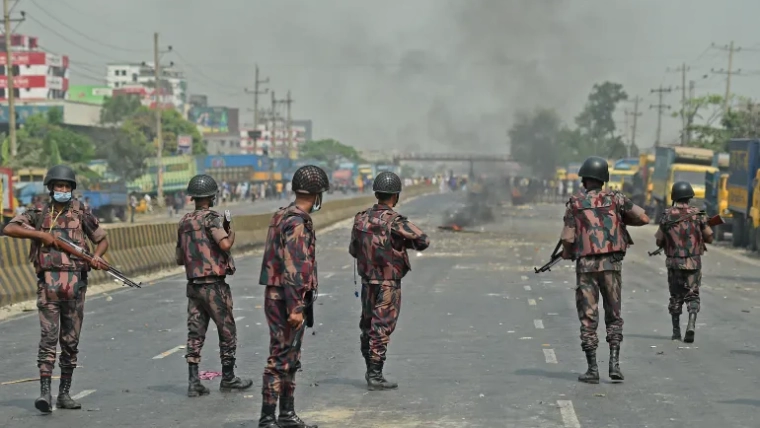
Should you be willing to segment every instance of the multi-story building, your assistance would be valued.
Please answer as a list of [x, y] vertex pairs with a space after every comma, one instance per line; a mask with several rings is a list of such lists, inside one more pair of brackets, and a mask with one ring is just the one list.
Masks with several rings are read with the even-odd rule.
[[[67, 56], [54, 54], [38, 50], [38, 38], [15, 34], [11, 38], [11, 60], [14, 88], [14, 94], [19, 103], [65, 99], [69, 84], [69, 60]], [[7, 76], [8, 56], [3, 50], [0, 54], [0, 102], [7, 102], [7, 94], [8, 80]], [[0, 36], [0, 46], [4, 46], [4, 36]]]
[[[263, 154], [266, 149], [270, 155], [277, 156], [284, 156], [288, 154], [288, 147], [289, 141], [288, 137], [287, 122], [279, 120], [275, 122], [268, 121], [264, 124], [260, 124], [257, 129], [260, 133], [260, 137], [255, 141], [249, 135], [249, 131], [253, 131], [253, 129], [242, 129], [240, 133], [240, 145], [241, 153], [254, 154]], [[312, 130], [312, 120], [293, 120], [291, 125], [292, 141], [292, 145], [290, 155], [291, 158], [296, 158], [299, 151], [299, 147], [305, 142], [311, 140]]]
[[[121, 92], [139, 94], [145, 106], [156, 106], [155, 75], [155, 68], [153, 63], [108, 64], [106, 80], [109, 87], [113, 88], [116, 94]], [[159, 100], [160, 104], [165, 106], [170, 105], [184, 113], [187, 98], [187, 80], [182, 72], [171, 67], [161, 67]]]

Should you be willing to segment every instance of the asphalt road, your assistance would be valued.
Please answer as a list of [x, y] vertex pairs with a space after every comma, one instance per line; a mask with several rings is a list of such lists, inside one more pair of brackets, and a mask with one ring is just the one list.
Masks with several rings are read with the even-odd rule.
[[[663, 258], [648, 258], [645, 251], [653, 249], [652, 225], [634, 230], [635, 245], [626, 259], [624, 270], [624, 339], [621, 354], [625, 383], [611, 383], [607, 375], [607, 349], [602, 325], [600, 349], [601, 385], [583, 385], [575, 379], [585, 368], [574, 304], [574, 270], [568, 261], [540, 277], [531, 271], [552, 251], [560, 230], [561, 205], [544, 205], [526, 209], [506, 208], [508, 217], [478, 233], [439, 232], [440, 212], [457, 197], [450, 195], [432, 195], [413, 201], [399, 209], [431, 234], [432, 246], [423, 255], [411, 254], [414, 269], [404, 281], [400, 323], [391, 340], [386, 376], [401, 383], [398, 391], [368, 392], [363, 378], [364, 366], [359, 350], [358, 323], [360, 305], [354, 294], [351, 260], [346, 251], [349, 229], [344, 226], [318, 236], [320, 287], [315, 334], [306, 336], [302, 372], [298, 374], [297, 405], [302, 417], [323, 427], [520, 427], [637, 427], [670, 428], [756, 427], [760, 401], [755, 365], [760, 357], [760, 307], [758, 263], [723, 250], [711, 250], [705, 257], [703, 300], [695, 343], [671, 342]], [[261, 256], [240, 260], [232, 283], [239, 329], [238, 372], [254, 379], [254, 387], [243, 394], [220, 394], [217, 379], [204, 382], [213, 389], [210, 396], [192, 399], [185, 397], [187, 371], [180, 347], [186, 343], [184, 280], [175, 276], [147, 288], [113, 293], [111, 302], [101, 296], [89, 299], [80, 347], [80, 365], [75, 375], [73, 394], [86, 394], [81, 411], [56, 410], [52, 415], [41, 415], [32, 407], [39, 390], [37, 382], [0, 385], [0, 427], [253, 427], [259, 416], [261, 375], [267, 354], [268, 333], [261, 304], [263, 291], [257, 284]], [[0, 323], [3, 357], [0, 361], [0, 382], [36, 377], [37, 318], [35, 313]], [[200, 370], [220, 370], [216, 337], [208, 337]]]

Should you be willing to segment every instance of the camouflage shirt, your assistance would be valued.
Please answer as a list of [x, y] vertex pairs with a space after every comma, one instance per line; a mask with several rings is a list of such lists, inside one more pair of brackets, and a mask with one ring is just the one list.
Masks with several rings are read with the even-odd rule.
[[224, 251], [219, 247], [219, 243], [229, 236], [223, 226], [222, 216], [218, 212], [208, 209], [202, 209], [185, 214], [179, 223], [176, 252], [177, 262], [185, 267], [187, 279], [194, 283], [211, 283], [216, 281], [221, 277], [234, 274], [236, 269], [232, 255]]
[[699, 214], [700, 210], [685, 203], [676, 203], [675, 205], [667, 209], [660, 222], [659, 228], [655, 236], [657, 245], [665, 249], [667, 269], [696, 270], [701, 269], [701, 256], [705, 251], [704, 235], [713, 233], [707, 224], [704, 215]]
[[349, 253], [357, 260], [358, 270], [363, 283], [389, 285], [398, 283], [411, 269], [407, 249], [415, 249], [419, 251], [423, 251], [428, 248], [430, 242], [426, 234], [406, 218], [395, 212], [391, 207], [376, 203], [372, 208], [356, 214], [349, 249]]
[[288, 206], [280, 209], [273, 215], [269, 226], [260, 275], [259, 284], [267, 286], [266, 298], [286, 301], [288, 313], [303, 310], [305, 293], [318, 288], [316, 253], [316, 237], [312, 220], [309, 214], [303, 211], [293, 203]]

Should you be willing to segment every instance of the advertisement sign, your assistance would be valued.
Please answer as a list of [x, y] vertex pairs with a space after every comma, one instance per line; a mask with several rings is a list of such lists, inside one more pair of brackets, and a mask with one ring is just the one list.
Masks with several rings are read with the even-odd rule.
[[229, 133], [228, 112], [226, 108], [222, 107], [192, 107], [188, 114], [188, 120], [194, 123], [202, 134], [212, 134]]
[[[25, 123], [27, 118], [38, 113], [46, 114], [51, 109], [58, 109], [63, 110], [63, 106], [37, 105], [19, 105], [15, 107], [17, 123], [21, 124]], [[8, 123], [9, 119], [9, 110], [7, 105], [0, 105], [0, 123]]]
[[89, 104], [98, 105], [104, 104], [106, 97], [110, 97], [113, 92], [111, 88], [91, 85], [71, 85], [68, 92], [68, 99], [72, 101]]
[[192, 136], [188, 135], [178, 135], [177, 139], [178, 153], [181, 154], [192, 154]]
[[[20, 89], [29, 88], [46, 88], [46, 76], [14, 76], [14, 88]], [[7, 75], [0, 75], [0, 88], [7, 88]]]

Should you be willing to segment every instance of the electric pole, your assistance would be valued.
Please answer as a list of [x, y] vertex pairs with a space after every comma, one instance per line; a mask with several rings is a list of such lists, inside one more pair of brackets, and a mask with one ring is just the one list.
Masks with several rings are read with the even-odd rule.
[[[694, 113], [693, 115], [691, 111], [689, 111], [687, 119], [686, 132], [686, 146], [690, 145], [691, 137], [691, 130]], [[695, 89], [695, 81], [689, 81], [689, 98], [690, 100], [694, 99]]]
[[728, 112], [729, 107], [729, 103], [731, 80], [732, 75], [739, 74], [740, 70], [733, 72], [733, 54], [741, 50], [743, 48], [734, 46], [734, 41], [731, 41], [729, 46], [717, 46], [713, 43], [711, 47], [724, 51], [728, 51], [728, 69], [724, 71], [725, 70], [710, 70], [716, 74], [723, 74], [727, 75], [726, 84], [726, 89], [723, 108], [724, 114]]
[[659, 103], [656, 105], [650, 105], [650, 109], [653, 108], [657, 108], [658, 112], [657, 133], [655, 144], [655, 147], [659, 147], [661, 142], [661, 130], [662, 114], [664, 109], [670, 109], [671, 106], [663, 104], [663, 97], [664, 93], [668, 93], [672, 92], [672, 88], [663, 88], [662, 85], [657, 89], [652, 89], [649, 93], [658, 93], [659, 99]]
[[[159, 43], [159, 35], [156, 31], [154, 34], [154, 85], [155, 109], [157, 158], [157, 202], [159, 207], [164, 207], [163, 180], [163, 169], [162, 154], [164, 145], [161, 120], [162, 116], [161, 94], [162, 90], [161, 79], [160, 56]], [[171, 46], [169, 46], [167, 51], [171, 51]]]
[[673, 71], [681, 73], [682, 81], [680, 88], [682, 92], [681, 109], [680, 114], [682, 121], [681, 143], [682, 147], [686, 145], [686, 129], [687, 125], [686, 120], [686, 106], [687, 102], [686, 91], [686, 72], [691, 69], [683, 62], [682, 66], [677, 68], [673, 70], [668, 69], [665, 71]]
[[[259, 90], [260, 85], [263, 84], [269, 83], [269, 78], [263, 79], [259, 79], [259, 68], [256, 64], [255, 71], [255, 75], [254, 90], [252, 91], [245, 87], [245, 93], [254, 95], [254, 105], [253, 109], [254, 117], [253, 128], [256, 132], [259, 122], [259, 110], [258, 106], [259, 102], [259, 95], [264, 95], [268, 93], [270, 89]], [[257, 139], [254, 138], [254, 153], [258, 152], [257, 151]]]
[[288, 91], [286, 99], [282, 103], [286, 104], [287, 108], [287, 120], [286, 118], [288, 136], [287, 149], [287, 157], [292, 159], [293, 157], [291, 156], [293, 147], [293, 137], [292, 122], [291, 105], [294, 101], [291, 97], [291, 93], [292, 92]]
[[276, 131], [277, 109], [276, 111], [277, 102], [274, 91], [271, 91], [271, 121], [270, 140], [270, 144], [268, 152], [269, 163], [270, 171], [269, 178], [270, 188], [273, 193], [274, 191], [274, 183], [273, 176], [274, 172], [273, 157], [273, 151], [275, 147], [276, 141]]
[[3, 13], [4, 35], [6, 58], [6, 70], [7, 84], [6, 88], [9, 112], [9, 129], [10, 151], [10, 158], [14, 159], [17, 153], [16, 121], [14, 83], [12, 44], [12, 35], [11, 22], [17, 22], [19, 23], [24, 21], [24, 12], [21, 12], [22, 19], [11, 19], [10, 14], [9, 0], [3, 0]]
[[642, 100], [640, 97], [636, 96], [633, 101], [634, 101], [634, 109], [633, 113], [629, 113], [633, 118], [632, 132], [630, 146], [629, 153], [636, 144], [637, 126], [638, 117], [642, 116], [642, 114], [639, 110], [639, 104]]

